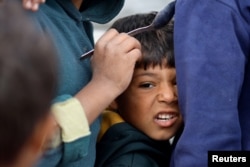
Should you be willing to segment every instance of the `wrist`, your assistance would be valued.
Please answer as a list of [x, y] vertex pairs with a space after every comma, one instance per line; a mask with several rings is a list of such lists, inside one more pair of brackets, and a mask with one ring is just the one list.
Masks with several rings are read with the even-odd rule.
[[82, 89], [82, 90], [75, 95], [75, 96], [81, 104], [83, 108], [89, 123], [90, 124], [108, 107], [111, 103], [121, 92], [121, 90], [114, 85], [110, 83], [103, 82], [92, 80]]

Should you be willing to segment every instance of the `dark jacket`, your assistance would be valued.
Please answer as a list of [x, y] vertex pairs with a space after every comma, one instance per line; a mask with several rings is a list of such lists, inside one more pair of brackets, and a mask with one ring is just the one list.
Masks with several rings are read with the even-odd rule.
[[175, 11], [174, 41], [177, 78], [179, 103], [185, 124], [184, 130], [176, 146], [173, 156], [173, 167], [206, 167], [208, 161], [207, 157], [208, 150], [250, 150], [250, 59], [250, 0], [177, 0]]
[[128, 123], [122, 122], [123, 123], [118, 123], [110, 127], [103, 136], [97, 145], [97, 157], [95, 167], [155, 167], [165, 167], [169, 166], [169, 164], [171, 149], [169, 141], [156, 141], [151, 139], [141, 132], [136, 129]]

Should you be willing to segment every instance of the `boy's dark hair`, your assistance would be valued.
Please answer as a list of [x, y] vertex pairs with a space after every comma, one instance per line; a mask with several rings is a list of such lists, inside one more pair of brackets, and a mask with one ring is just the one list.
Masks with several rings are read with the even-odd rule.
[[22, 8], [22, 5], [17, 2], [9, 0], [0, 1], [0, 81], [0, 154], [0, 164], [5, 164], [13, 162], [17, 157], [24, 145], [31, 136], [34, 129], [38, 122], [46, 118], [50, 111], [51, 101], [54, 96], [57, 79], [56, 53], [51, 40], [38, 32], [36, 28], [25, 14]]
[[[159, 66], [165, 65], [169, 67], [175, 67], [174, 55], [173, 36], [173, 21], [169, 23], [164, 27], [160, 29], [145, 32], [135, 35], [134, 37], [140, 41], [142, 48], [142, 52], [143, 56], [141, 60], [136, 64], [136, 68], [141, 67], [139, 68], [144, 67], [142, 68], [146, 69], [150, 66], [161, 65]], [[150, 12], [152, 13], [141, 14], [137, 14], [129, 16], [119, 19], [112, 24], [111, 28], [115, 28], [118, 32], [128, 32], [137, 28], [146, 26], [151, 24], [157, 13], [158, 12]], [[163, 60], [167, 60], [167, 64], [163, 61]]]

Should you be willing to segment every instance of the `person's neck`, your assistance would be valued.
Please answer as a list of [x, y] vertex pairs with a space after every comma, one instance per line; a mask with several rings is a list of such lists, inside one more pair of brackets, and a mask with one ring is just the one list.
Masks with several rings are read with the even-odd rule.
[[82, 4], [84, 0], [71, 0], [74, 5], [77, 9], [80, 9], [81, 5]]

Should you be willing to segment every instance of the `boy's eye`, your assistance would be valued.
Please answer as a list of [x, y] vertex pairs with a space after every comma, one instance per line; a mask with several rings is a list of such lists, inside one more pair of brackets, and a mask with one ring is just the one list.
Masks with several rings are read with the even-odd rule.
[[175, 77], [172, 82], [173, 85], [177, 85], [177, 82]]
[[152, 88], [154, 85], [151, 83], [143, 83], [139, 85], [139, 87], [144, 88]]
[[175, 79], [173, 82], [173, 85], [177, 85], [177, 83]]

